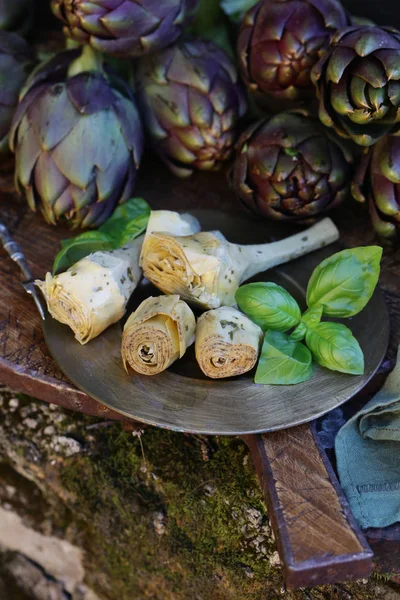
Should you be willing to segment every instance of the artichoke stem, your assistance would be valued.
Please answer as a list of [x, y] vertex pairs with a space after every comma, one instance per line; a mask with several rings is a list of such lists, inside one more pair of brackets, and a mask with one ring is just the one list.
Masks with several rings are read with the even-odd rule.
[[265, 244], [245, 246], [241, 246], [241, 251], [244, 258], [248, 261], [247, 266], [242, 275], [241, 282], [246, 280], [261, 272], [290, 261], [323, 247], [338, 240], [339, 238], [339, 233], [336, 227], [330, 218], [325, 218], [308, 229], [279, 241]]
[[70, 64], [68, 71], [68, 77], [72, 77], [81, 73], [88, 72], [99, 72], [103, 73], [103, 62], [104, 60], [102, 54], [98, 52], [92, 48], [88, 45], [83, 45], [81, 55]]
[[66, 38], [65, 42], [65, 46], [67, 50], [76, 49], [82, 47], [82, 45], [81, 43], [71, 39], [72, 38]]

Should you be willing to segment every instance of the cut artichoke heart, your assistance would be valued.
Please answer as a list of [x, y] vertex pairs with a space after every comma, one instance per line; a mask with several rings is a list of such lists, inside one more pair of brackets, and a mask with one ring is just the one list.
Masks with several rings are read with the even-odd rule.
[[201, 252], [197, 252], [188, 247], [185, 251], [187, 262], [193, 272], [200, 277], [202, 277], [204, 282], [213, 283], [219, 270], [220, 260], [215, 256], [208, 255]]
[[181, 300], [178, 295], [150, 297], [143, 301], [134, 313], [130, 316], [125, 325], [123, 335], [121, 352], [124, 365], [127, 370], [127, 364], [135, 371], [144, 375], [155, 375], [165, 370], [173, 363], [184, 355], [187, 349], [194, 341], [196, 322], [193, 313], [186, 303]]
[[215, 379], [240, 375], [249, 371], [255, 366], [259, 355], [263, 334], [261, 329], [235, 308], [229, 307], [222, 307], [206, 312], [199, 319], [197, 325], [195, 351], [198, 364], [206, 376]]
[[97, 264], [86, 258], [78, 262], [73, 269], [54, 277], [48, 272], [44, 282], [38, 280], [37, 284], [45, 297], [50, 314], [58, 321], [69, 326], [75, 334], [75, 338], [83, 345], [97, 336], [109, 326], [119, 320], [125, 313], [125, 299], [112, 275], [110, 270]]
[[[163, 233], [153, 233], [148, 236], [147, 251], [142, 253], [143, 259], [142, 263], [145, 276], [164, 293], [171, 294], [177, 293], [186, 301], [203, 306], [212, 308], [221, 304], [218, 291], [227, 269], [226, 263], [230, 265], [231, 261], [225, 249], [227, 243], [223, 237], [212, 232], [204, 232], [189, 236], [174, 236]], [[225, 298], [226, 293], [222, 291]]]
[[95, 338], [107, 328], [121, 319], [125, 312], [127, 301], [137, 285], [141, 277], [141, 270], [138, 263], [143, 237], [117, 250], [106, 252], [99, 251], [83, 258], [65, 272], [54, 276], [50, 272], [46, 274], [45, 281], [36, 281], [46, 300], [49, 312], [55, 319], [71, 328], [79, 342], [84, 344]]

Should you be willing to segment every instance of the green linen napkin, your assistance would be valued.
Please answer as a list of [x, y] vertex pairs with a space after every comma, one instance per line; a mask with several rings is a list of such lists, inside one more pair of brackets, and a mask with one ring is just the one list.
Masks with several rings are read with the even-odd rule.
[[363, 409], [349, 420], [338, 432], [335, 442], [335, 449], [340, 483], [349, 502], [355, 517], [362, 528], [375, 527], [385, 527], [400, 520], [400, 349], [399, 349], [395, 368], [388, 377], [383, 387], [368, 403]]

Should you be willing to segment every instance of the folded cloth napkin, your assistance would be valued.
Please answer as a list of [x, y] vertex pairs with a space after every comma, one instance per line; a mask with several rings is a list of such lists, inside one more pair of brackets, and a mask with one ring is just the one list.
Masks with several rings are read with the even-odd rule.
[[349, 502], [355, 517], [362, 528], [375, 527], [385, 527], [400, 520], [400, 349], [399, 349], [395, 368], [390, 374], [381, 390], [373, 397], [363, 409], [349, 420], [338, 432], [335, 442], [335, 449], [340, 483]]

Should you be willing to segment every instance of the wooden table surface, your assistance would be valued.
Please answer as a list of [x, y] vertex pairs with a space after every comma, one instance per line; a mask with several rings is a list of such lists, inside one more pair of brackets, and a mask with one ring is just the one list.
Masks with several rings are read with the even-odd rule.
[[[307, 586], [369, 576], [372, 555], [364, 536], [355, 523], [331, 467], [312, 427], [305, 425], [289, 430], [261, 436], [250, 436], [245, 440], [250, 448], [266, 494], [281, 556], [283, 560], [286, 583], [290, 587]], [[15, 389], [74, 410], [111, 419], [121, 417], [87, 396], [67, 381], [49, 355], [43, 337], [40, 319], [32, 299], [28, 297], [21, 284], [21, 277], [17, 267], [1, 249], [0, 324], [0, 381]], [[186, 210], [198, 208], [216, 208], [234, 213], [244, 211], [239, 202], [229, 189], [224, 174], [199, 173], [186, 180], [175, 179], [155, 158], [149, 157], [141, 169], [136, 195], [144, 197], [153, 207]], [[14, 195], [11, 177], [3, 177], [0, 181], [1, 196], [0, 218], [22, 247], [34, 276], [40, 278], [50, 269], [61, 238], [72, 235], [68, 231], [46, 225], [40, 215], [30, 213], [24, 201]], [[350, 403], [354, 410], [364, 403], [381, 384], [385, 374], [391, 368], [400, 336], [400, 285], [398, 276], [400, 250], [387, 248], [383, 255], [381, 283], [391, 312], [392, 332], [388, 358], [365, 392]], [[363, 206], [350, 202], [332, 215], [340, 230], [344, 243], [350, 246], [377, 243]], [[375, 550], [376, 559], [384, 569], [394, 572], [400, 552], [400, 532], [398, 526], [385, 529], [366, 532]]]

